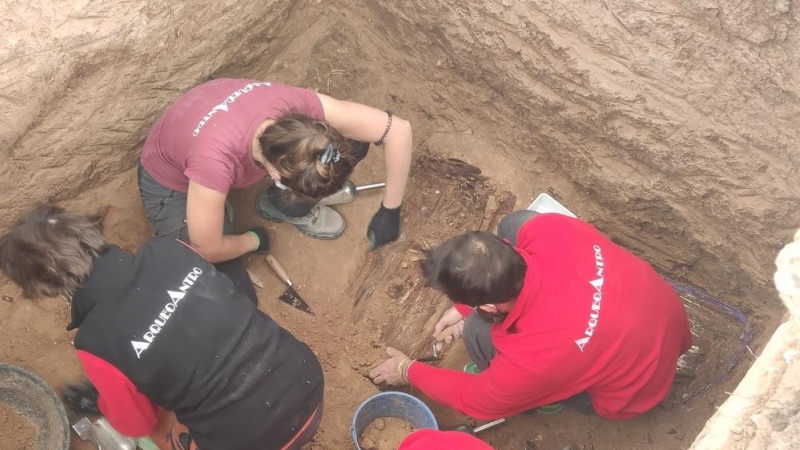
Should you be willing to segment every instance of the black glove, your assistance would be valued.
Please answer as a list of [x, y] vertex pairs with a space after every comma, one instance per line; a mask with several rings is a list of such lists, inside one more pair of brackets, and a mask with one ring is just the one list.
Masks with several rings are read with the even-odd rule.
[[374, 250], [383, 245], [398, 239], [400, 232], [400, 216], [401, 206], [393, 209], [388, 209], [381, 204], [380, 208], [374, 215], [369, 224], [367, 232], [367, 236], [370, 242], [370, 250]]
[[79, 383], [67, 383], [63, 389], [62, 394], [64, 403], [67, 407], [80, 414], [100, 414], [98, 406], [98, 398], [99, 394], [95, 387], [88, 381], [84, 381]]
[[260, 243], [258, 247], [252, 252], [262, 254], [268, 254], [270, 249], [269, 237], [265, 228], [256, 226], [246, 231], [251, 232], [256, 235]]

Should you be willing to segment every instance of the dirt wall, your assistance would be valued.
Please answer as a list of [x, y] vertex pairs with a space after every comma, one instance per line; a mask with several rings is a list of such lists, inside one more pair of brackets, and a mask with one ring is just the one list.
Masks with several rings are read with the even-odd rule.
[[56, 2], [11, 0], [3, 4], [0, 14], [0, 25], [4, 31], [0, 44], [0, 151], [1, 227], [7, 226], [30, 201], [65, 200], [95, 185], [105, 183], [136, 163], [143, 140], [150, 126], [165, 107], [183, 91], [207, 78], [222, 66], [263, 57], [273, 51], [272, 38], [281, 31], [284, 20], [297, 5], [287, 0], [249, 2], [196, 0], [176, 2], [158, 0], [128, 2], [67, 0]]
[[[390, 108], [413, 123], [416, 151], [459, 158], [481, 169], [492, 185], [516, 194], [516, 207], [525, 207], [538, 192], [547, 191], [616, 240], [665, 271], [748, 311], [756, 326], [755, 353], [780, 320], [782, 309], [770, 280], [774, 255], [800, 222], [797, 143], [800, 125], [798, 12], [789, 0], [651, 2], [643, 0], [581, 2], [413, 0], [398, 3], [363, 0], [236, 2], [182, 1], [125, 2], [64, 0], [58, 3], [9, 1], [2, 5], [0, 23], [8, 31], [0, 41], [0, 177], [0, 229], [8, 224], [32, 201], [67, 201], [87, 190], [96, 193], [76, 203], [84, 209], [114, 201], [109, 238], [133, 250], [148, 234], [135, 193], [134, 167], [146, 132], [163, 108], [183, 91], [211, 76], [241, 76], [296, 83], [339, 97]], [[361, 337], [358, 346], [337, 328], [347, 317], [345, 279], [334, 286], [308, 282], [308, 297], [331, 316], [329, 334], [303, 333], [302, 321], [282, 312], [277, 316], [321, 353], [328, 380], [342, 398], [331, 397], [329, 410], [318, 448], [341, 448], [351, 411], [372, 386], [351, 371], [368, 364], [364, 345], [378, 353], [382, 343]], [[0, 332], [14, 333], [14, 342], [0, 353], [0, 357], [33, 369], [57, 385], [78, 372], [63, 325], [67, 313], [63, 304], [23, 302], [8, 285], [0, 285], [13, 299], [0, 303]], [[630, 434], [631, 449], [662, 433], [675, 449], [691, 439], [730, 386], [725, 386], [672, 425], [665, 413]], [[327, 246], [294, 239], [290, 229], [275, 238], [277, 250], [315, 256], [312, 273], [322, 271], [325, 255], [334, 258], [353, 245], [363, 245], [363, 229], [375, 208], [351, 209], [347, 217], [350, 234]], [[359, 165], [361, 181], [378, 181], [380, 164], [371, 153], [367, 174]], [[398, 326], [405, 312], [398, 308], [380, 319]], [[365, 256], [360, 253], [343, 265], [353, 270]], [[261, 304], [272, 316], [281, 306], [275, 301]], [[603, 443], [621, 443], [612, 427]], [[555, 426], [552, 435], [569, 435]], [[337, 339], [336, 350], [323, 346]], [[320, 304], [332, 292], [330, 305]]]
[[797, 145], [800, 129], [800, 85], [794, 75], [800, 67], [797, 11], [788, 0], [775, 2], [691, 1], [650, 2], [645, 0], [582, 2], [443, 1], [418, 0], [401, 5], [388, 2], [367, 2], [380, 21], [378, 28], [407, 53], [408, 71], [423, 70], [427, 81], [442, 79], [454, 72], [461, 76], [459, 82], [440, 85], [441, 102], [451, 104], [478, 121], [499, 123], [494, 139], [499, 147], [517, 149], [515, 155], [498, 155], [529, 174], [532, 184], [551, 170], [566, 178], [566, 185], [547, 187], [570, 202], [578, 215], [595, 223], [628, 248], [645, 255], [664, 271], [687, 279], [747, 308], [742, 291], [759, 296], [772, 295], [769, 266], [774, 255], [800, 221], [800, 184], [796, 183], [800, 161]]
[[[789, 0], [770, 2], [705, 1], [657, 3], [638, 0], [568, 4], [552, 0], [530, 2], [417, 0], [403, 5], [373, 1], [310, 2], [321, 13], [350, 9], [370, 40], [383, 42], [401, 56], [387, 59], [388, 68], [439, 88], [430, 94], [436, 102], [457, 109], [470, 118], [454, 117], [467, 131], [475, 121], [499, 124], [486, 138], [505, 150], [496, 156], [534, 180], [551, 171], [565, 178], [562, 186], [543, 186], [572, 203], [577, 213], [668, 272], [707, 286], [715, 294], [735, 297], [754, 285], [760, 294], [769, 292], [768, 262], [800, 219], [800, 191], [796, 145], [800, 132], [800, 89], [794, 75], [800, 68], [796, 10]], [[316, 32], [303, 25], [314, 14], [297, 14], [308, 4], [283, 1], [262, 3], [198, 2], [10, 2], [1, 22], [10, 31], [0, 50], [0, 100], [6, 113], [0, 118], [0, 148], [5, 155], [0, 171], [2, 227], [31, 200], [63, 200], [134, 165], [144, 135], [159, 112], [182, 91], [212, 75], [276, 59], [292, 36]], [[303, 17], [284, 27], [288, 17]]]

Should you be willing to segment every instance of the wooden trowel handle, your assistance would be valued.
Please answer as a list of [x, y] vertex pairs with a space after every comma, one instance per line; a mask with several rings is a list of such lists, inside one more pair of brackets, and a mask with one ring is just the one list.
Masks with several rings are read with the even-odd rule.
[[281, 280], [289, 286], [294, 286], [290, 279], [287, 272], [276, 258], [270, 254], [266, 256], [266, 260], [269, 265]]

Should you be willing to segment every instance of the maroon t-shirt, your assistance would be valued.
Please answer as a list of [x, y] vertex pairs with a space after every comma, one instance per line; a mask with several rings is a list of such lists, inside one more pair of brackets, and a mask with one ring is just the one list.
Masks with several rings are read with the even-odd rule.
[[283, 84], [243, 79], [216, 79], [195, 87], [177, 99], [160, 117], [146, 139], [141, 158], [142, 165], [153, 178], [165, 187], [182, 192], [188, 192], [189, 180], [225, 194], [232, 188], [239, 188], [254, 184], [268, 175], [267, 171], [258, 167], [252, 157], [252, 144], [257, 128], [267, 119], [274, 119], [290, 112], [300, 113], [315, 119], [325, 119], [322, 105], [316, 92]]

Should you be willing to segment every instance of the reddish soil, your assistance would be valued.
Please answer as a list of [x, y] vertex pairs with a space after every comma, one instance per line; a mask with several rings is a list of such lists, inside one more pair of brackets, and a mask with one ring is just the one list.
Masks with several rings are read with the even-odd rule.
[[[490, 228], [501, 215], [493, 212], [510, 210], [508, 193], [496, 190], [473, 167], [456, 161], [424, 156], [421, 150], [409, 189], [403, 239], [376, 253], [366, 253], [365, 226], [380, 201], [379, 192], [365, 192], [352, 204], [339, 207], [349, 226], [342, 238], [328, 242], [311, 240], [286, 224], [266, 224], [273, 236], [274, 252], [294, 279], [299, 291], [317, 315], [313, 318], [278, 301], [284, 287], [261, 258], [250, 258], [249, 268], [265, 285], [259, 290], [260, 308], [312, 347], [322, 362], [326, 377], [326, 409], [321, 430], [309, 449], [341, 449], [350, 447], [349, 425], [357, 405], [379, 390], [362, 375], [376, 361], [383, 357], [384, 342], [407, 342], [406, 352], [416, 357], [425, 355], [429, 341], [423, 327], [431, 326], [447, 303], [437, 292], [421, 286], [416, 270], [416, 252], [466, 227]], [[553, 416], [523, 415], [509, 418], [509, 423], [483, 433], [480, 437], [499, 449], [564, 448], [637, 448], [646, 444], [653, 448], [674, 449], [687, 448], [705, 420], [735, 383], [739, 372], [719, 386], [712, 386], [704, 395], [687, 405], [681, 401], [680, 383], [670, 400], [644, 416], [628, 422], [611, 422], [565, 410]], [[1, 303], [0, 337], [10, 344], [0, 351], [3, 359], [32, 369], [56, 387], [81, 375], [71, 344], [71, 334], [63, 331], [67, 320], [67, 304], [59, 299], [24, 300], [14, 286], [5, 284], [1, 292], [12, 299]], [[132, 171], [104, 188], [89, 191], [70, 206], [87, 211], [110, 204], [105, 228], [108, 239], [131, 251], [148, 236]], [[234, 195], [238, 226], [244, 228], [258, 221], [251, 204], [263, 185]], [[354, 178], [358, 185], [381, 180], [381, 154], [375, 151], [357, 170]], [[429, 402], [442, 428], [463, 422], [473, 424], [477, 422]], [[460, 368], [468, 359], [460, 343], [446, 349], [440, 367]], [[90, 450], [89, 446], [74, 439], [72, 450]], [[716, 351], [715, 369], [726, 354]], [[434, 214], [416, 214], [427, 205]], [[429, 178], [431, 169], [443, 175], [437, 179]], [[403, 338], [402, 329], [418, 330]], [[425, 398], [413, 387], [407, 392]], [[715, 335], [718, 343], [727, 338]], [[694, 376], [685, 382], [698, 382]]]
[[[332, 450], [352, 448], [349, 426], [358, 404], [379, 390], [362, 374], [382, 356], [386, 343], [398, 344], [413, 357], [424, 356], [432, 326], [447, 303], [440, 295], [420, 285], [415, 265], [421, 250], [465, 229], [491, 229], [504, 211], [526, 207], [538, 193], [546, 191], [657, 266], [697, 280], [706, 279], [712, 289], [751, 307], [757, 337], [751, 348], [757, 353], [780, 318], [782, 307], [765, 302], [754, 289], [724, 283], [741, 279], [736, 258], [719, 258], [710, 238], [694, 239], [708, 217], [680, 214], [683, 200], [701, 196], [715, 215], [726, 203], [702, 192], [710, 177], [705, 172], [679, 183], [666, 183], [684, 173], [666, 172], [650, 177], [645, 163], [664, 161], [691, 168], [692, 154], [671, 155], [672, 149], [630, 147], [631, 157], [620, 156], [605, 136], [592, 137], [590, 130], [616, 130], [590, 121], [594, 103], [586, 107], [560, 106], [543, 97], [535, 102], [553, 109], [538, 112], [540, 118], [557, 117], [562, 109], [578, 111], [568, 124], [542, 122], [542, 134], [530, 134], [539, 124], [527, 125], [528, 101], [512, 89], [497, 89], [495, 78], [474, 67], [477, 78], [462, 65], [448, 71], [458, 54], [439, 59], [417, 58], [429, 66], [409, 65], [393, 70], [391, 63], [403, 64], [406, 49], [392, 46], [393, 18], [386, 18], [379, 34], [349, 8], [315, 15], [300, 8], [297, 12], [305, 22], [301, 35], [270, 42], [270, 48], [280, 49], [280, 57], [264, 58], [264, 65], [226, 65], [214, 75], [235, 76], [282, 81], [313, 88], [336, 97], [394, 109], [397, 114], [412, 120], [417, 155], [431, 154], [446, 159], [417, 160], [404, 209], [403, 238], [379, 251], [367, 254], [366, 225], [381, 202], [380, 191], [363, 192], [354, 203], [335, 207], [346, 218], [348, 229], [335, 241], [319, 241], [303, 236], [292, 225], [265, 223], [257, 218], [252, 204], [265, 183], [232, 195], [238, 228], [262, 223], [271, 233], [274, 251], [317, 316], [311, 317], [278, 301], [284, 287], [261, 258], [250, 257], [249, 268], [265, 285], [259, 291], [259, 308], [312, 347], [320, 359], [326, 376], [325, 411], [320, 432], [307, 449]], [[687, 449], [706, 421], [739, 380], [749, 364], [741, 363], [717, 385], [712, 385], [690, 403], [682, 398], [719, 372], [719, 363], [730, 354], [732, 329], [725, 334], [707, 336], [711, 347], [691, 364], [715, 369], [679, 383], [668, 401], [638, 419], [616, 423], [565, 409], [553, 416], [521, 414], [479, 436], [498, 449], [624, 449]], [[82, 374], [71, 343], [74, 334], [64, 331], [69, 315], [67, 303], [59, 299], [24, 300], [15, 285], [0, 283], [0, 359], [32, 370], [57, 390]], [[150, 235], [137, 192], [134, 168], [97, 187], [83, 165], [69, 178], [87, 188], [61, 204], [84, 212], [107, 207], [106, 234], [108, 240], [132, 251]], [[375, 147], [353, 175], [357, 185], [383, 180], [383, 154]], [[476, 422], [428, 401], [442, 427]], [[543, 92], [593, 99], [570, 87], [580, 79], [549, 81]], [[448, 347], [438, 366], [459, 369], [467, 360], [462, 345]], [[451, 51], [437, 40], [422, 50], [436, 54]], [[91, 445], [74, 439], [70, 450], [91, 450]], [[587, 137], [591, 145], [569, 141], [565, 136]], [[133, 154], [119, 167], [132, 167]], [[561, 146], [575, 149], [569, 154], [557, 151]], [[771, 179], [754, 172], [760, 183]], [[536, 73], [523, 66], [518, 74]], [[469, 59], [480, 66], [480, 54]], [[694, 149], [680, 141], [675, 147]], [[426, 30], [433, 40], [438, 31]]]
[[38, 431], [35, 425], [22, 415], [7, 405], [0, 403], [0, 434], [0, 449], [15, 450], [34, 450]]
[[408, 422], [401, 419], [390, 417], [385, 418], [378, 418], [367, 426], [364, 430], [359, 440], [359, 446], [364, 450], [396, 450], [402, 442], [413, 430], [412, 425]]

